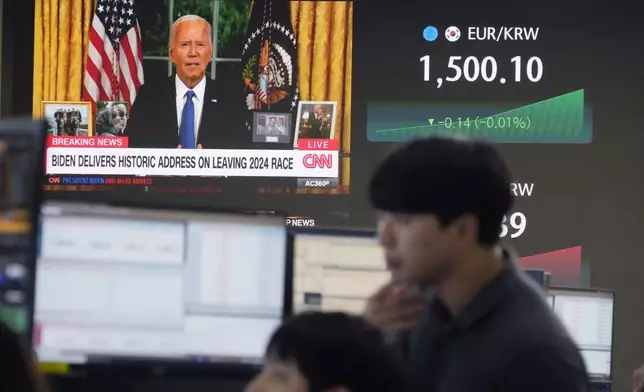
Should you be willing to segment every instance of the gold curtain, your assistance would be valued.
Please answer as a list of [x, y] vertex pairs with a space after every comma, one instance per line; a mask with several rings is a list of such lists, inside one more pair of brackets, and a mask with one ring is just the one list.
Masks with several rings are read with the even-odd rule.
[[34, 35], [33, 114], [36, 118], [41, 116], [41, 101], [81, 101], [82, 82], [87, 52], [89, 37], [89, 30], [95, 6], [95, 0], [35, 0]]
[[[337, 101], [337, 110], [335, 114], [335, 139], [339, 140], [341, 154], [351, 154], [351, 87], [352, 65], [353, 23], [353, 1], [313, 1], [299, 0], [291, 2], [291, 15], [298, 45], [299, 87], [301, 100], [330, 101]], [[344, 157], [341, 162], [340, 183], [343, 187], [348, 187], [350, 180], [350, 157]], [[307, 193], [330, 193], [325, 190], [303, 189]], [[335, 189], [332, 193], [338, 193]]]

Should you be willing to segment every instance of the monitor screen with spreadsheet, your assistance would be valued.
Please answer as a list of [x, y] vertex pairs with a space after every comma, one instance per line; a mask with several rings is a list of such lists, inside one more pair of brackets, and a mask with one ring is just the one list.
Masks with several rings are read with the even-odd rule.
[[295, 312], [310, 310], [343, 311], [350, 313], [361, 313], [367, 298], [391, 277], [387, 270], [383, 252], [379, 245], [374, 232], [343, 230], [308, 230], [296, 232], [294, 239], [294, 260], [293, 307]]
[[586, 365], [587, 370], [591, 377], [610, 380], [611, 374], [611, 363], [613, 334], [614, 292], [608, 291], [587, 289], [568, 289], [558, 288], [550, 290], [550, 295], [554, 297], [554, 311], [560, 318], [577, 344]]
[[284, 217], [250, 214], [158, 210], [100, 205], [50, 203], [42, 206], [41, 213], [36, 290], [34, 345], [41, 361], [80, 364], [96, 362], [149, 361], [236, 363], [259, 363], [269, 336], [290, 310], [290, 289], [287, 297], [290, 245]]

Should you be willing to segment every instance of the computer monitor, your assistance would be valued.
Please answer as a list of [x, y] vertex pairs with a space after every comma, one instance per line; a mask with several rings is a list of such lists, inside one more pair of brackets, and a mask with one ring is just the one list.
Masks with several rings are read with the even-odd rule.
[[560, 288], [552, 288], [549, 293], [554, 297], [554, 312], [558, 315], [578, 346], [586, 365], [587, 370], [592, 379], [611, 380], [611, 370], [614, 312], [614, 292], [605, 290]]
[[294, 231], [294, 259], [293, 308], [295, 312], [310, 310], [341, 311], [357, 314], [362, 312], [369, 296], [390, 279], [390, 274], [387, 270], [383, 252], [373, 231], [331, 230], [308, 229]]
[[180, 211], [54, 202], [42, 206], [38, 256], [34, 346], [42, 362], [60, 362], [79, 364], [161, 361], [167, 362], [259, 363], [270, 335], [290, 310], [290, 241], [283, 216], [224, 212]]

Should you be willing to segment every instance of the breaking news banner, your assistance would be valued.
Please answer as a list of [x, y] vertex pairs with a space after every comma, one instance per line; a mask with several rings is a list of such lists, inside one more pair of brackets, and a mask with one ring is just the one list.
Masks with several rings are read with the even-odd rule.
[[46, 148], [84, 148], [128, 148], [128, 137], [115, 137], [93, 136], [48, 136], [46, 142]]
[[206, 176], [229, 177], [295, 177], [318, 178], [338, 178], [338, 150], [213, 150], [191, 149], [133, 149], [111, 148], [63, 148], [53, 147], [46, 150], [46, 173], [54, 175], [129, 175], [162, 176]]

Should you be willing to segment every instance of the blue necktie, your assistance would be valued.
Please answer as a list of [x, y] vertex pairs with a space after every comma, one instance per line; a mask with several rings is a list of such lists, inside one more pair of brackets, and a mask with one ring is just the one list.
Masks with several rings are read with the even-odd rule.
[[195, 138], [195, 110], [193, 100], [192, 100], [195, 95], [194, 91], [188, 90], [186, 94], [186, 101], [182, 112], [179, 135], [182, 148], [187, 149], [195, 149], [196, 145]]

